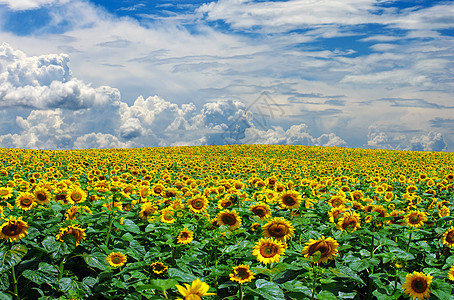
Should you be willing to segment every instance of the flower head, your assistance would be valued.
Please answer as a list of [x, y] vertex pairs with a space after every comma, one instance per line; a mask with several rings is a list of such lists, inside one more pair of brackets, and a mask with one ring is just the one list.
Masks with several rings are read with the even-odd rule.
[[75, 240], [76, 246], [80, 244], [86, 237], [85, 229], [83, 229], [75, 225], [71, 225], [64, 228], [59, 228], [59, 232], [56, 236], [56, 240], [61, 241], [59, 242], [64, 242], [64, 240], [65, 236], [69, 235], [73, 235]]
[[177, 242], [180, 244], [188, 244], [192, 242], [193, 238], [193, 232], [188, 229], [188, 228], [184, 228], [179, 234], [177, 238]]
[[116, 267], [120, 267], [124, 265], [127, 261], [127, 256], [121, 252], [111, 252], [106, 258], [107, 262], [108, 260], [109, 265], [116, 268]]
[[282, 217], [275, 217], [268, 222], [264, 225], [262, 227], [263, 233], [265, 237], [272, 237], [278, 240], [284, 241], [288, 239], [292, 236], [294, 232], [294, 228], [293, 225]]
[[280, 256], [285, 254], [285, 248], [283, 244], [279, 241], [275, 240], [272, 238], [261, 238], [256, 244], [253, 249], [253, 255], [258, 259], [256, 260], [264, 264], [268, 264], [273, 262], [277, 262], [280, 260]]
[[[198, 278], [192, 282], [191, 285], [185, 283], [185, 287], [184, 287], [180, 285], [175, 285], [177, 288], [179, 292], [184, 298], [184, 299], [185, 300], [200, 300], [202, 296], [206, 296], [215, 295], [215, 293], [207, 293], [209, 289], [209, 285], [207, 283], [203, 282]], [[175, 299], [178, 300], [183, 300], [183, 299], [179, 298]]]
[[432, 275], [421, 272], [415, 271], [406, 275], [404, 284], [402, 285], [402, 289], [404, 289], [404, 293], [415, 299], [421, 300], [430, 297], [430, 285], [432, 281]]
[[6, 222], [1, 225], [0, 226], [0, 238], [7, 240], [10, 242], [17, 241], [28, 235], [27, 228], [28, 230], [28, 226], [27, 222], [23, 221], [22, 217], [16, 218], [10, 215], [9, 219], [6, 219]]
[[251, 271], [249, 266], [242, 264], [239, 265], [233, 268], [233, 273], [229, 274], [230, 280], [238, 282], [240, 284], [252, 281], [253, 278], [254, 280], [254, 273]]
[[165, 272], [168, 268], [165, 264], [159, 261], [157, 262], [155, 262], [150, 265], [152, 269], [152, 271], [156, 274], [160, 274]]
[[228, 210], [224, 210], [220, 212], [219, 212], [217, 216], [217, 223], [220, 225], [228, 225], [230, 226], [230, 230], [234, 230], [240, 227], [241, 223], [241, 218], [235, 210], [230, 211]]
[[338, 252], [337, 247], [338, 249], [339, 245], [337, 241], [330, 237], [326, 238], [323, 236], [317, 240], [309, 239], [309, 241], [303, 249], [302, 254], [306, 257], [313, 257], [316, 252], [320, 252], [320, 258], [314, 263], [318, 264], [327, 262], [329, 260], [335, 259], [332, 256], [337, 256]]
[[454, 227], [452, 227], [446, 231], [443, 235], [441, 239], [442, 244], [450, 248], [452, 248], [454, 245]]

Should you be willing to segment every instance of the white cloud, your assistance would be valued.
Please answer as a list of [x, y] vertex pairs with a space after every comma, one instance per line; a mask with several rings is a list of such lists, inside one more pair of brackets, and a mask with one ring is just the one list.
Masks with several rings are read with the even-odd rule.
[[69, 2], [71, 0], [0, 0], [0, 5], [7, 5], [10, 9], [15, 10], [25, 10], [36, 9], [40, 7], [45, 5], [58, 4]]
[[20, 51], [14, 51], [7, 43], [3, 43], [0, 47], [0, 62], [1, 66], [0, 71], [0, 106], [20, 106], [43, 109], [48, 108], [58, 108], [77, 109], [86, 108], [99, 105], [104, 105], [110, 102], [119, 100], [119, 94], [118, 90], [105, 86], [97, 88], [93, 88], [82, 81], [72, 77], [68, 64], [69, 62], [69, 56], [65, 54], [53, 54], [28, 57]]

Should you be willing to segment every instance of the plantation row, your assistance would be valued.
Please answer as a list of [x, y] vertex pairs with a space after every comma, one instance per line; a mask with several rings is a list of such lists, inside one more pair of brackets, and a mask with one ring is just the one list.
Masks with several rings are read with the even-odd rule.
[[454, 155], [450, 153], [395, 151], [294, 146], [242, 145], [190, 147], [55, 151], [0, 149], [0, 299], [299, 299], [454, 299], [454, 227], [450, 213], [454, 208]]

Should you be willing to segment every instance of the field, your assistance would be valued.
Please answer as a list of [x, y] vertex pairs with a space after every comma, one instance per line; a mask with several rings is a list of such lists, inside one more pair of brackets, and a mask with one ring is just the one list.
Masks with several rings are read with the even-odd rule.
[[240, 145], [223, 146], [56, 151], [0, 149], [0, 299], [297, 299], [454, 299], [454, 229], [450, 212], [454, 207], [454, 153], [395, 151], [297, 146]]

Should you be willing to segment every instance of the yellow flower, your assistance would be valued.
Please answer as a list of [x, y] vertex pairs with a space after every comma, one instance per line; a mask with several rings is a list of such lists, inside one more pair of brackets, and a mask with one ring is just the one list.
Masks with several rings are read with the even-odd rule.
[[152, 271], [156, 274], [160, 274], [165, 272], [168, 268], [164, 263], [157, 261], [159, 262], [155, 262], [150, 265], [152, 269]]
[[421, 211], [415, 210], [414, 211], [410, 211], [405, 217], [405, 220], [408, 225], [413, 228], [415, 228], [419, 227], [423, 225], [425, 221], [427, 221], [426, 213]]
[[201, 213], [206, 212], [208, 205], [208, 200], [205, 196], [201, 195], [196, 195], [189, 200], [187, 204], [190, 210], [195, 213]]
[[339, 220], [336, 227], [340, 230], [342, 231], [353, 232], [357, 230], [357, 228], [361, 227], [360, 224], [360, 218], [359, 214], [353, 211], [346, 211]]
[[449, 269], [448, 274], [447, 276], [449, 280], [454, 281], [454, 266], [451, 266], [450, 271]]
[[[185, 287], [184, 287], [180, 285], [175, 285], [177, 288], [179, 292], [184, 298], [184, 299], [185, 300], [200, 300], [202, 296], [204, 296], [217, 295], [214, 293], [207, 293], [209, 289], [209, 285], [197, 278], [197, 279], [192, 282], [191, 285], [185, 283]], [[183, 300], [183, 299], [179, 298], [175, 299], [178, 300]]]
[[235, 210], [230, 211], [228, 210], [224, 210], [220, 212], [219, 212], [216, 218], [217, 222], [217, 224], [222, 225], [229, 225], [232, 231], [240, 227], [241, 223], [241, 218]]
[[16, 206], [22, 209], [23, 210], [30, 210], [36, 206], [36, 202], [34, 200], [35, 198], [33, 194], [28, 192], [20, 192], [15, 202]]
[[454, 245], [454, 227], [452, 227], [446, 231], [443, 235], [441, 239], [443, 245], [448, 246], [446, 247], [452, 248]]
[[285, 241], [291, 237], [293, 235], [294, 229], [293, 225], [282, 217], [275, 217], [264, 225], [262, 227], [263, 233], [265, 237], [271, 237], [276, 238], [276, 239], [281, 241]]
[[18, 218], [11, 216], [7, 220], [6, 218], [6, 222], [1, 225], [0, 226], [0, 238], [4, 239], [10, 242], [19, 241], [17, 240], [21, 239], [27, 235], [28, 235], [27, 228], [28, 230], [28, 226], [27, 222], [23, 221], [21, 216]]
[[106, 258], [110, 266], [115, 267], [120, 267], [124, 265], [127, 261], [127, 256], [121, 252], [111, 252]]
[[66, 197], [68, 202], [73, 203], [77, 203], [84, 202], [87, 198], [87, 194], [79, 187], [75, 186], [67, 191], [67, 193]]
[[59, 232], [56, 236], [56, 240], [61, 241], [59, 242], [64, 242], [64, 237], [68, 235], [73, 235], [75, 239], [76, 246], [80, 244], [86, 237], [85, 229], [83, 229], [75, 225], [70, 225], [65, 228], [61, 228], [60, 227]]
[[35, 201], [40, 204], [43, 205], [50, 203], [50, 199], [51, 197], [50, 193], [46, 188], [42, 187], [40, 188], [36, 188], [33, 193], [35, 197]]
[[280, 194], [278, 198], [278, 203], [281, 207], [289, 209], [294, 209], [299, 207], [302, 200], [301, 195], [296, 191], [288, 191]]
[[146, 202], [141, 205], [141, 208], [139, 212], [139, 217], [144, 220], [146, 220], [144, 219], [150, 220], [153, 218], [153, 214], [158, 210], [157, 206], [150, 202]]
[[161, 222], [171, 224], [175, 223], [176, 220], [175, 220], [173, 216], [174, 216], [174, 212], [172, 209], [168, 208], [161, 210], [160, 218]]
[[249, 209], [254, 215], [258, 216], [261, 220], [271, 217], [271, 211], [269, 205], [264, 203], [259, 203], [252, 205]]
[[184, 228], [179, 234], [177, 238], [177, 242], [181, 244], [188, 244], [192, 242], [193, 238], [193, 232], [191, 231], [187, 228]]
[[307, 242], [305, 247], [303, 249], [302, 254], [306, 257], [313, 256], [316, 252], [320, 252], [320, 257], [316, 263], [317, 264], [326, 262], [335, 258], [332, 257], [338, 255], [338, 249], [339, 245], [337, 241], [330, 237], [326, 238], [323, 236], [317, 240], [311, 239]]
[[242, 264], [239, 265], [233, 268], [233, 273], [229, 274], [230, 280], [238, 282], [240, 284], [252, 281], [253, 278], [254, 280], [254, 273], [251, 271], [249, 266]]
[[283, 244], [279, 241], [275, 240], [272, 238], [261, 238], [256, 244], [253, 249], [252, 254], [256, 257], [257, 261], [264, 263], [262, 264], [267, 264], [280, 261], [280, 256], [285, 254], [285, 248]]
[[432, 281], [432, 276], [429, 274], [425, 274], [422, 272], [415, 271], [406, 275], [405, 281], [403, 285], [402, 284], [402, 289], [404, 289], [404, 293], [415, 299], [417, 298], [419, 300], [430, 297], [430, 285]]

